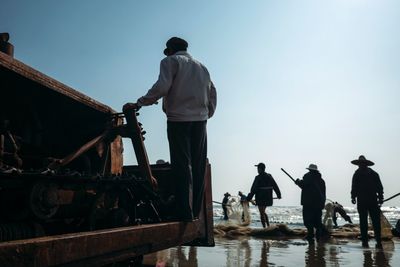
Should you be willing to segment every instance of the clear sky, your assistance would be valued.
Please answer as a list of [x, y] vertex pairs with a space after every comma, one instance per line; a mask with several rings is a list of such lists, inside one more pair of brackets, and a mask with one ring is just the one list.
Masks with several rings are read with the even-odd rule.
[[[175, 35], [189, 41], [189, 52], [208, 67], [218, 91], [218, 104], [216, 114], [208, 123], [209, 154], [212, 170], [214, 199], [220, 201], [226, 191], [234, 195], [240, 190], [247, 193], [257, 172], [254, 164], [263, 161], [281, 188], [283, 199], [275, 202], [276, 205], [300, 205], [300, 190], [279, 169], [284, 168], [295, 177], [301, 178], [310, 162], [317, 164], [326, 182], [328, 198], [350, 206], [351, 177], [356, 167], [349, 162], [362, 154], [376, 163], [374, 169], [380, 174], [386, 198], [400, 191], [400, 33], [400, 0], [336, 0], [316, 1], [220, 0], [187, 1], [123, 0], [114, 1], [96, 0], [2, 0], [0, 11], [0, 32], [9, 32], [15, 48], [15, 58], [119, 111], [124, 103], [133, 102], [150, 88], [157, 78], [166, 40]], [[139, 118], [147, 132], [146, 145], [151, 163], [159, 159], [170, 161], [166, 133], [166, 118], [159, 105], [143, 108]], [[125, 164], [136, 162], [129, 142], [125, 142]], [[400, 206], [400, 197], [384, 204], [388, 206]]]

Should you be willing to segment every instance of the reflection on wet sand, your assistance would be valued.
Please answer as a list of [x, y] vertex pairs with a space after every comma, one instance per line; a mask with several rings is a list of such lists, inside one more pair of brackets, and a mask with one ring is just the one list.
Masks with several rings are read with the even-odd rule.
[[324, 245], [319, 243], [317, 244], [319, 245], [314, 245], [310, 246], [306, 249], [305, 260], [305, 266], [310, 267], [322, 267], [326, 266], [325, 255], [326, 249]]
[[328, 252], [326, 256], [327, 256], [328, 262], [335, 263], [334, 266], [339, 266], [339, 256], [340, 250], [339, 252], [338, 246], [334, 245], [336, 246], [330, 246], [329, 245], [327, 253]]
[[394, 249], [394, 245], [393, 241], [389, 241], [391, 242], [384, 242], [383, 245], [383, 250], [379, 249], [365, 249], [363, 254], [364, 256], [364, 267], [374, 267], [372, 266], [386, 267], [391, 266], [390, 261], [391, 258], [393, 254]]
[[269, 265], [268, 260], [269, 247], [270, 247], [269, 243], [267, 241], [263, 241], [263, 243], [261, 253], [261, 258], [259, 266], [261, 267], [263, 266], [267, 266]]
[[174, 266], [172, 267], [199, 266], [224, 266], [231, 267], [242, 266], [246, 267], [255, 266], [292, 266], [296, 265], [301, 266], [315, 267], [334, 266], [359, 266], [362, 261], [364, 267], [383, 266], [395, 266], [398, 262], [398, 257], [393, 261], [392, 258], [394, 254], [395, 246], [399, 246], [399, 242], [387, 241], [383, 242], [383, 250], [373, 248], [367, 249], [362, 248], [358, 241], [339, 240], [333, 239], [327, 242], [317, 243], [313, 246], [309, 246], [304, 240], [296, 239], [259, 239], [244, 237], [237, 239], [232, 239], [220, 238], [216, 239], [216, 247], [210, 248], [181, 246], [173, 248], [145, 256], [145, 266], [155, 266], [159, 267]]
[[[195, 247], [185, 247], [179, 246], [175, 250], [171, 250], [170, 249], [171, 253], [169, 257], [170, 258], [172, 262], [172, 266], [180, 266], [187, 267], [191, 266], [196, 267], [198, 266], [197, 252], [197, 248]], [[167, 266], [171, 266], [169, 265], [164, 265]]]
[[251, 266], [251, 250], [250, 246], [249, 241], [248, 239], [239, 239], [239, 245], [237, 246], [232, 246], [232, 244], [228, 243], [227, 242], [224, 246], [226, 253], [226, 266], [236, 266], [239, 262], [243, 264], [243, 266], [247, 267]]

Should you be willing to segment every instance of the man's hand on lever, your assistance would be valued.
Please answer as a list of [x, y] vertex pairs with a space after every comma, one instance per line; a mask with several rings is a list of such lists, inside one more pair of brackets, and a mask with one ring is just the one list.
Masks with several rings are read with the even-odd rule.
[[137, 111], [141, 108], [140, 107], [137, 103], [126, 103], [123, 107], [123, 111], [133, 109]]
[[153, 176], [151, 178], [151, 183], [154, 190], [158, 189], [158, 183], [157, 179]]

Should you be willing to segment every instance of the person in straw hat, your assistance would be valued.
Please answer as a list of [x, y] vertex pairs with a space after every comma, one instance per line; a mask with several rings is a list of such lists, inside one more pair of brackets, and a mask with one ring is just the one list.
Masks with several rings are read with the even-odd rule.
[[352, 179], [351, 198], [352, 203], [357, 205], [360, 221], [360, 228], [362, 244], [363, 247], [369, 247], [368, 242], [368, 214], [370, 215], [374, 231], [376, 243], [376, 248], [382, 248], [381, 239], [380, 206], [383, 202], [383, 187], [379, 175], [373, 170], [368, 167], [374, 165], [373, 161], [367, 160], [365, 156], [361, 155], [358, 159], [351, 161], [351, 163], [358, 166], [358, 168], [355, 172]]
[[314, 237], [315, 235], [318, 241], [323, 235], [322, 212], [325, 206], [326, 196], [326, 189], [325, 182], [322, 178], [321, 174], [318, 169], [317, 165], [311, 163], [307, 169], [310, 171], [304, 175], [302, 180], [298, 179], [294, 182], [302, 189], [301, 196], [301, 204], [303, 207], [303, 220], [304, 224], [307, 229], [307, 234], [306, 238], [310, 245], [314, 245]]

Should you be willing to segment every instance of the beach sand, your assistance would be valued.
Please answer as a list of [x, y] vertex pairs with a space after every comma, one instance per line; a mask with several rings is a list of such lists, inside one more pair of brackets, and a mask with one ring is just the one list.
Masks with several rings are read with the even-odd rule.
[[383, 241], [383, 250], [375, 249], [375, 240], [370, 240], [370, 249], [365, 249], [361, 247], [361, 243], [358, 239], [335, 238], [331, 238], [325, 242], [317, 243], [313, 246], [309, 246], [307, 242], [300, 238], [281, 239], [273, 238], [259, 238], [244, 236], [233, 238], [215, 237], [215, 247], [189, 247], [185, 246], [177, 247], [151, 254], [145, 256], [144, 263], [148, 266], [203, 266], [210, 267], [219, 266], [223, 267], [244, 266], [318, 266], [400, 266], [400, 253], [396, 253], [400, 248], [400, 242], [399, 238], [394, 238], [390, 241]]

